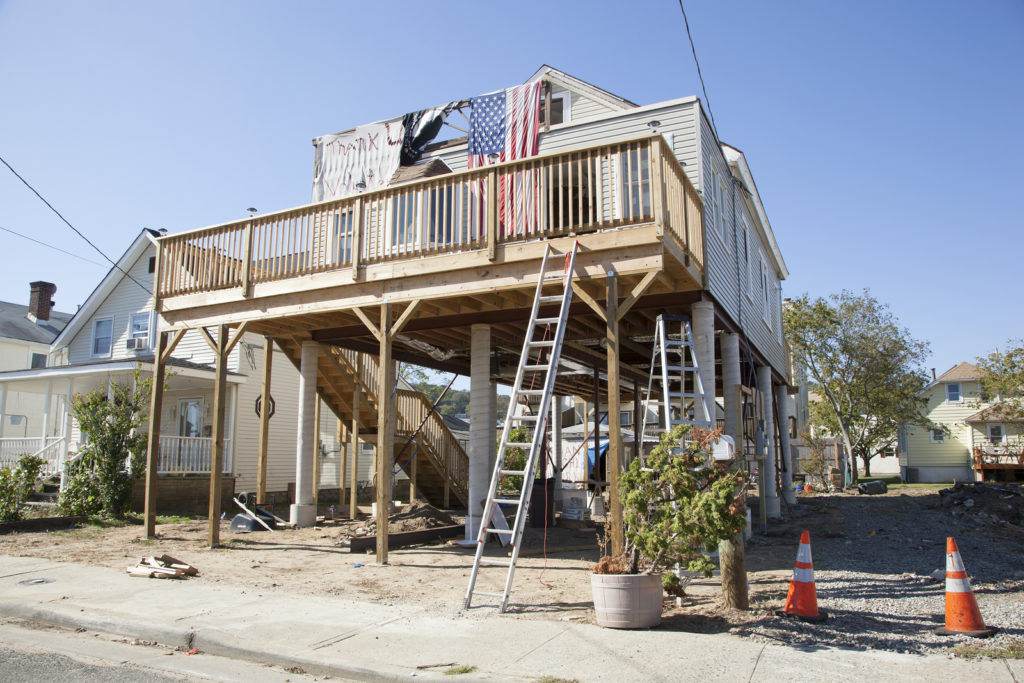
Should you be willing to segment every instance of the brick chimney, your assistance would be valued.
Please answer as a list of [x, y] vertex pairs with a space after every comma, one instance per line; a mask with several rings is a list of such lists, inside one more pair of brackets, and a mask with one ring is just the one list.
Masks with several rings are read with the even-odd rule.
[[52, 296], [56, 291], [56, 285], [52, 283], [43, 281], [30, 282], [30, 289], [29, 318], [38, 321], [48, 321], [50, 317], [50, 313], [55, 304], [52, 300]]

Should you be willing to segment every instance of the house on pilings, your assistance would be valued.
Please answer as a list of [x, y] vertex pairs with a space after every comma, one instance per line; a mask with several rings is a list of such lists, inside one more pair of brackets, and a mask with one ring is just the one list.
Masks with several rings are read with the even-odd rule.
[[[159, 348], [166, 349], [183, 330], [202, 328], [227, 345], [240, 332], [260, 334], [288, 351], [301, 373], [294, 523], [311, 524], [311, 408], [317, 395], [360, 434], [376, 433], [378, 473], [390, 474], [403, 396], [393, 394], [395, 361], [469, 375], [473, 397], [468, 458], [416, 457], [465, 487], [470, 514], [485, 496], [496, 440], [493, 411], [496, 384], [512, 382], [545, 248], [566, 254], [578, 242], [573, 302], [561, 360], [573, 370], [558, 376], [555, 393], [605, 404], [612, 416], [647, 383], [655, 318], [662, 313], [691, 316], [705, 388], [712, 387], [724, 413], [724, 430], [739, 442], [754, 441], [746, 424], [761, 427], [768, 455], [761, 463], [768, 516], [779, 515], [779, 495], [791, 495], [788, 436], [784, 397], [790, 383], [781, 319], [781, 282], [788, 273], [744, 154], [720, 141], [702, 102], [696, 96], [641, 106], [545, 65], [527, 83], [541, 82], [540, 129], [536, 155], [472, 165], [465, 136], [427, 144], [413, 165], [403, 166], [384, 183], [379, 172], [353, 178], [349, 159], [335, 169], [348, 190], [332, 196], [323, 140], [319, 138], [314, 196], [323, 201], [159, 239], [156, 309], [160, 318]], [[610, 420], [607, 471], [611, 480], [626, 459], [618, 420]], [[378, 534], [385, 534], [389, 485], [377, 486]], [[384, 141], [402, 140], [400, 118], [377, 124]], [[359, 127], [329, 140], [350, 145], [367, 128]], [[469, 104], [463, 100], [442, 108], [453, 118]], [[386, 544], [378, 543], [378, 560], [387, 561]], [[364, 376], [365, 382], [353, 387], [352, 374]]]

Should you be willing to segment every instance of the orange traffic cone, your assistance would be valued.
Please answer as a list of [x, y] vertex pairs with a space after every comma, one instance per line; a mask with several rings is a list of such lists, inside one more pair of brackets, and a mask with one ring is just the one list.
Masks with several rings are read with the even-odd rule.
[[777, 613], [782, 616], [792, 616], [808, 622], [819, 623], [827, 619], [827, 613], [818, 610], [816, 592], [814, 581], [809, 532], [805, 530], [801, 534], [800, 542], [793, 575], [790, 585], [784, 609]]
[[946, 555], [945, 620], [945, 627], [935, 632], [941, 635], [968, 635], [976, 637], [989, 637], [995, 633], [996, 629], [986, 627], [980, 614], [959, 550], [953, 537], [948, 537]]

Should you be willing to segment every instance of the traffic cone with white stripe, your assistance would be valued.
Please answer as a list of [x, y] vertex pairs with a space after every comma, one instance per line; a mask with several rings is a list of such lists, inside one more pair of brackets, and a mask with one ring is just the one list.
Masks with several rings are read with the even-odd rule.
[[945, 611], [945, 627], [935, 631], [941, 635], [967, 635], [977, 637], [989, 637], [995, 633], [996, 629], [986, 627], [983, 621], [968, 578], [966, 570], [954, 538], [947, 536], [946, 563]]
[[809, 532], [805, 530], [801, 533], [800, 542], [793, 575], [790, 585], [784, 609], [778, 615], [796, 617], [804, 621], [815, 623], [823, 622], [827, 618], [827, 614], [818, 608], [813, 572], [813, 566], [810, 543]]

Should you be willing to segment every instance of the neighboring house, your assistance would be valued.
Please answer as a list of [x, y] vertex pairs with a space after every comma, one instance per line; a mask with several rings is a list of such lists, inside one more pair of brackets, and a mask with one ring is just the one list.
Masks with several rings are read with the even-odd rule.
[[[30, 298], [28, 306], [7, 302], [0, 302], [0, 372], [30, 368], [37, 369], [46, 367], [51, 344], [71, 318], [72, 314], [55, 311], [52, 299], [57, 287], [50, 282], [38, 281], [30, 283]], [[45, 394], [28, 388], [8, 390], [6, 385], [0, 384], [0, 466], [10, 466], [22, 454], [39, 450], [43, 445], [44, 432], [49, 431], [49, 425], [43, 423]]]
[[[927, 402], [925, 415], [934, 426], [930, 428], [906, 425], [901, 430], [898, 449], [901, 468], [906, 482], [942, 482], [980, 480], [991, 477], [996, 470], [1003, 469], [1020, 474], [1024, 469], [1017, 456], [1021, 453], [1021, 421], [1003, 419], [993, 403], [983, 400], [980, 387], [981, 371], [973, 363], [961, 362], [933, 380], [922, 392]], [[982, 455], [990, 455], [988, 466], [982, 467]], [[990, 467], [1001, 460], [1008, 468]], [[1012, 463], [1003, 456], [1011, 455]]]
[[[76, 423], [67, 412], [67, 405], [73, 395], [102, 389], [112, 383], [132, 384], [137, 370], [141, 379], [151, 378], [156, 319], [152, 306], [157, 232], [143, 230], [74, 315], [51, 312], [50, 297], [56, 288], [48, 283], [33, 283], [31, 307], [0, 303], [0, 363], [0, 401], [5, 407], [0, 453], [7, 465], [23, 453], [38, 453], [47, 460], [47, 471], [55, 473], [80, 450], [83, 440]], [[175, 498], [190, 497], [196, 510], [203, 509], [208, 478], [212, 448], [211, 427], [215, 370], [212, 350], [198, 332], [188, 332], [173, 352], [164, 391], [158, 472], [165, 481], [162, 511], [175, 509]], [[228, 405], [223, 465], [226, 492], [255, 490], [259, 421], [254, 405], [261, 392], [265, 337], [246, 333], [228, 361]], [[275, 409], [268, 448], [267, 500], [286, 503], [290, 485], [294, 480], [298, 374], [282, 349], [274, 348], [271, 391]], [[320, 428], [320, 488], [338, 490], [341, 446], [334, 416], [324, 407]], [[369, 480], [374, 446], [364, 443], [357, 474], [359, 481]]]

